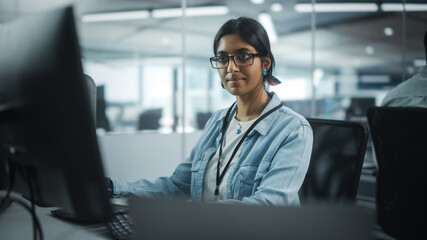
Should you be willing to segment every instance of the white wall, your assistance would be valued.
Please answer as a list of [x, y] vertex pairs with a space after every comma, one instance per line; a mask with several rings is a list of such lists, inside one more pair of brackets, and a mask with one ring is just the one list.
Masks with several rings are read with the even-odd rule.
[[[165, 134], [146, 132], [131, 134], [111, 134], [101, 135], [98, 137], [106, 175], [120, 178], [126, 180], [136, 180], [142, 178], [151, 180], [161, 176], [168, 176], [172, 174], [175, 168], [182, 160], [183, 138], [182, 134], [177, 133]], [[185, 156], [186, 158], [201, 135], [201, 131], [184, 134], [185, 140]]]

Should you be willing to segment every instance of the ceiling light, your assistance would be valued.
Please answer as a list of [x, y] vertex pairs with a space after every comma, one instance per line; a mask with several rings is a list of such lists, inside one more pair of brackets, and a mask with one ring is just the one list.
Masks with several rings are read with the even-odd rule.
[[395, 33], [394, 32], [393, 28], [389, 27], [385, 27], [387, 28], [383, 28], [385, 29], [383, 30], [385, 35], [387, 36], [391, 36]]
[[[316, 3], [314, 6], [315, 12], [374, 12], [378, 11], [378, 5], [374, 3]], [[311, 12], [313, 11], [312, 6], [312, 4], [308, 3], [299, 3], [294, 6], [295, 11], [300, 12]]]
[[264, 2], [264, 0], [252, 0], [250, 1], [254, 4], [263, 4]]
[[259, 14], [258, 18], [260, 22], [263, 26], [267, 32], [269, 38], [272, 43], [273, 43], [277, 42], [278, 36], [277, 38], [277, 33], [274, 26], [272, 19], [270, 15], [266, 13], [262, 13], [260, 14]]
[[280, 3], [273, 3], [271, 6], [271, 10], [274, 12], [281, 12], [283, 9], [283, 5]]
[[118, 21], [135, 20], [146, 19], [150, 17], [149, 11], [145, 10], [140, 10], [142, 11], [128, 11], [120, 12], [102, 13], [90, 14], [86, 14], [82, 17], [82, 21], [85, 22], [99, 22], [114, 21]]
[[[190, 7], [185, 9], [185, 15], [188, 16], [199, 16], [220, 15], [224, 15], [228, 13], [229, 11], [228, 7], [224, 6], [209, 6], [205, 7]], [[183, 15], [183, 9], [181, 8], [169, 8], [165, 9], [156, 9], [152, 11], [152, 17], [155, 18], [165, 18], [182, 17]]]
[[[381, 10], [385, 12], [399, 12], [403, 11], [403, 4], [399, 3], [383, 3], [385, 4], [381, 4]], [[405, 10], [408, 11], [427, 11], [427, 4], [420, 4], [410, 3], [406, 3], [405, 6]]]

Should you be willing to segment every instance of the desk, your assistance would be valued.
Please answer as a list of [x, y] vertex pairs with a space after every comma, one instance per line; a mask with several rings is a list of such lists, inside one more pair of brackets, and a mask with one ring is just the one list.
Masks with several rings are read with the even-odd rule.
[[[104, 225], [100, 224], [94, 225], [82, 225], [70, 223], [51, 216], [50, 211], [56, 208], [46, 208], [36, 207], [36, 212], [40, 222], [45, 240], [84, 240], [113, 239]], [[0, 214], [0, 239], [5, 240], [13, 239], [26, 240], [33, 240], [33, 232], [32, 219], [30, 213], [21, 206], [13, 202], [12, 205]]]
[[[109, 232], [102, 224], [94, 225], [82, 225], [70, 223], [51, 216], [50, 211], [56, 208], [46, 208], [36, 207], [36, 212], [42, 228], [45, 240], [72, 240], [74, 239], [83, 240], [113, 239]], [[15, 203], [13, 203], [10, 207], [0, 214], [0, 240], [18, 239], [20, 240], [33, 239], [33, 235], [32, 220], [30, 214], [21, 206]], [[390, 240], [394, 239], [383, 233], [379, 227], [375, 225], [372, 232], [374, 240]]]

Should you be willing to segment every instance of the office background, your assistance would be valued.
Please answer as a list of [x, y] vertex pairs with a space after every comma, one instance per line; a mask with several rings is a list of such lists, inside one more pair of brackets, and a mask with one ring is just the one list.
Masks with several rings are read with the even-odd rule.
[[[271, 87], [287, 105], [307, 117], [364, 121], [368, 106], [379, 105], [387, 91], [415, 73], [418, 67], [425, 65], [423, 37], [427, 24], [427, 1], [334, 1], [339, 3], [357, 2], [365, 5], [341, 6], [337, 8], [321, 4], [333, 1], [265, 0], [143, 0], [0, 0], [0, 27], [18, 17], [36, 12], [48, 10], [70, 4], [74, 5], [83, 58], [82, 62], [85, 72], [95, 80], [97, 87], [97, 126], [107, 174], [131, 180], [141, 177], [151, 178], [170, 174], [177, 163], [186, 157], [199, 136], [203, 124], [212, 112], [230, 105], [235, 100], [221, 86], [217, 72], [210, 66], [209, 57], [213, 56], [212, 44], [215, 33], [226, 20], [242, 16], [252, 17], [261, 21], [268, 30], [276, 63], [274, 74], [282, 81], [281, 85]], [[316, 12], [310, 11], [313, 3], [317, 4]], [[368, 150], [367, 159], [372, 158]]]

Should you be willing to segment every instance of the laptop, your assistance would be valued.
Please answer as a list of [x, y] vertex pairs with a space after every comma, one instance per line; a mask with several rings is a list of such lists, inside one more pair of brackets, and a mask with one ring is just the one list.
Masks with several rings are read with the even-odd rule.
[[315, 206], [293, 207], [274, 207], [249, 205], [213, 204], [178, 201], [131, 198], [129, 202], [129, 212], [133, 222], [133, 239], [180, 239], [229, 240], [243, 239], [247, 240], [272, 239], [289, 239], [294, 240], [319, 239], [336, 240], [341, 239], [351, 240], [372, 239], [372, 225], [374, 218], [373, 214], [361, 208], [353, 206]]

